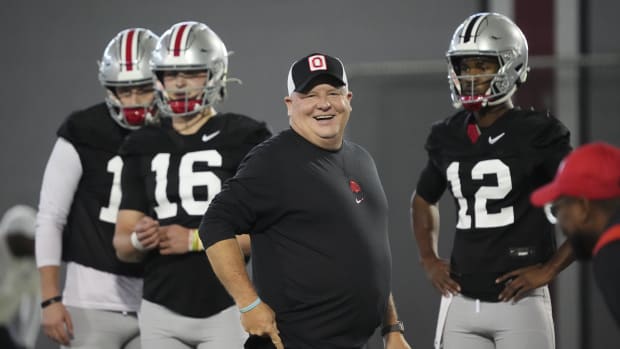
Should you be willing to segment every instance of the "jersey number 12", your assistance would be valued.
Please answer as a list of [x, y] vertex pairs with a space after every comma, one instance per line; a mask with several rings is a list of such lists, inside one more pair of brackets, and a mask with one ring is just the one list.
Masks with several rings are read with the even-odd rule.
[[[512, 182], [510, 168], [499, 159], [491, 159], [478, 162], [471, 170], [471, 180], [482, 180], [485, 175], [495, 175], [497, 179], [497, 186], [482, 186], [476, 191], [473, 202], [474, 224], [475, 228], [492, 228], [505, 226], [514, 223], [514, 211], [513, 206], [503, 207], [498, 213], [489, 213], [487, 209], [487, 200], [491, 199], [496, 200], [505, 198], [512, 189]], [[447, 169], [447, 179], [450, 183], [452, 192], [458, 203], [458, 216], [457, 229], [468, 229], [472, 228], [472, 217], [468, 213], [468, 207], [469, 203], [462, 193], [462, 184], [459, 174], [460, 162], [452, 162]], [[463, 180], [469, 180], [469, 178], [463, 178]]]

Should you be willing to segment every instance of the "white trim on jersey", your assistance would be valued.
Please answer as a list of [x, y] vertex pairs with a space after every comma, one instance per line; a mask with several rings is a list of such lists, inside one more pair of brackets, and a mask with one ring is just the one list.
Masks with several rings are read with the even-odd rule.
[[35, 251], [37, 267], [50, 266], [59, 266], [61, 262], [62, 242], [62, 235], [70, 210], [74, 195], [77, 189], [83, 171], [80, 159], [77, 151], [71, 143], [62, 138], [58, 138], [54, 146], [46, 167], [41, 188], [35, 235]]

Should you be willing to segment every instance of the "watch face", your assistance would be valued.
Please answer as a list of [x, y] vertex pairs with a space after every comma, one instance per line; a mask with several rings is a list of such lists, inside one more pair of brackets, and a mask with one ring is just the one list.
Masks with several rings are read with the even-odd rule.
[[396, 324], [384, 326], [381, 332], [383, 337], [384, 336], [391, 332], [399, 332], [403, 334], [404, 334], [404, 325], [402, 321], [398, 321]]

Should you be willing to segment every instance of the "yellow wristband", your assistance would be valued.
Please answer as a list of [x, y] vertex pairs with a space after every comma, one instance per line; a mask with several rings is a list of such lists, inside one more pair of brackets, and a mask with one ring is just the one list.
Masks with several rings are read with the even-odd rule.
[[199, 230], [197, 229], [194, 229], [190, 230], [190, 251], [200, 251], [204, 250], [204, 247], [201, 240], [199, 236]]

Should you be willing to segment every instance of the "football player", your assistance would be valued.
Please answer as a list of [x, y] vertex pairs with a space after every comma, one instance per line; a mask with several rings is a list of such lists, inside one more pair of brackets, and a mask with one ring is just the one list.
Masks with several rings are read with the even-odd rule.
[[[463, 107], [456, 114], [433, 125], [425, 146], [429, 159], [421, 174], [411, 202], [413, 228], [423, 267], [434, 286], [445, 296], [441, 304], [436, 343], [438, 347], [442, 334], [444, 348], [474, 349], [511, 348], [554, 348], [554, 330], [547, 284], [574, 259], [570, 247], [565, 243], [556, 252], [553, 227], [547, 221], [543, 211], [530, 205], [529, 196], [534, 189], [552, 179], [561, 160], [570, 150], [568, 129], [547, 113], [514, 108], [511, 98], [519, 86], [525, 82], [529, 70], [527, 41], [520, 29], [507, 17], [494, 13], [478, 13], [467, 18], [454, 33], [447, 54], [450, 90], [455, 107]], [[447, 187], [454, 198], [458, 218], [450, 262], [446, 262], [438, 257], [439, 213], [437, 203]]]
[[[222, 40], [206, 24], [194, 22], [182, 22], [174, 25], [161, 36], [151, 60], [151, 68], [157, 77], [159, 86], [158, 105], [163, 114], [161, 127], [145, 127], [128, 137], [122, 147], [123, 160], [126, 165], [122, 177], [123, 197], [118, 217], [114, 242], [119, 258], [126, 261], [145, 261], [144, 288], [140, 322], [142, 346], [146, 348], [242, 348], [245, 335], [239, 323], [240, 314], [230, 297], [215, 276], [206, 257], [197, 232], [202, 216], [224, 181], [234, 175], [241, 161], [248, 151], [271, 135], [265, 124], [239, 114], [216, 113], [215, 106], [226, 94], [228, 52]], [[249, 241], [247, 235], [239, 238], [245, 248], [249, 250]]]
[[[157, 41], [157, 36], [147, 29], [133, 28], [122, 31], [110, 41], [99, 64], [99, 79], [106, 92], [105, 102], [71, 114], [57, 131], [58, 137], [47, 164], [41, 190], [36, 235], [36, 259], [41, 279], [43, 328], [47, 336], [60, 344], [74, 348], [139, 348], [139, 332], [137, 315], [142, 287], [142, 265], [123, 263], [117, 259], [112, 243], [116, 218], [121, 198], [120, 177], [124, 163], [117, 152], [125, 136], [133, 130], [155, 121], [154, 78], [149, 66], [150, 55]], [[62, 259], [67, 262], [66, 282], [62, 294], [59, 285], [59, 267]]]

